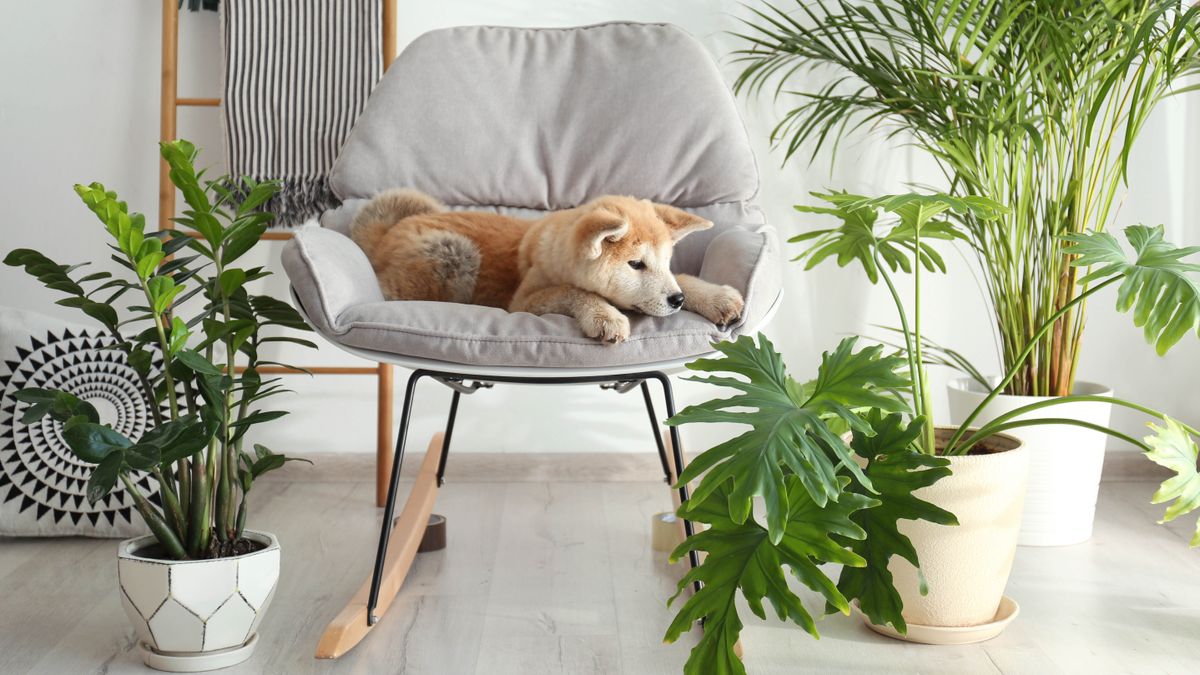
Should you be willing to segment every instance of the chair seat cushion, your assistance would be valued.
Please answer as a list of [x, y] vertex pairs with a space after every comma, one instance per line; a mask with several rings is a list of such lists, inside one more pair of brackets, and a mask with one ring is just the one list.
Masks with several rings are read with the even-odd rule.
[[780, 289], [778, 245], [773, 228], [728, 228], [709, 243], [699, 273], [700, 278], [738, 288], [747, 301], [742, 320], [723, 332], [705, 318], [687, 311], [663, 318], [631, 314], [631, 339], [615, 346], [584, 336], [573, 317], [561, 315], [534, 315], [475, 305], [420, 301], [385, 301], [365, 254], [347, 236], [329, 229], [309, 227], [299, 230], [283, 251], [283, 262], [294, 292], [313, 326], [328, 339], [342, 345], [405, 357], [431, 359], [459, 365], [539, 367], [590, 367], [625, 366], [683, 359], [711, 352], [711, 342], [734, 337], [759, 325], [776, 300]]

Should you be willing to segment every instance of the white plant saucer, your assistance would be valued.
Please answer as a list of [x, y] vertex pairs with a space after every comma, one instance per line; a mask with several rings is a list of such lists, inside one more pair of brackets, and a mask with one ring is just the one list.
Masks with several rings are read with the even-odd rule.
[[988, 623], [972, 626], [941, 627], [920, 625], [909, 623], [907, 627], [907, 634], [903, 635], [898, 632], [890, 625], [881, 626], [873, 624], [858, 608], [857, 603], [853, 603], [855, 610], [870, 629], [882, 635], [906, 641], [935, 645], [960, 645], [986, 641], [999, 635], [1019, 614], [1019, 605], [1011, 597], [1003, 596], [994, 619]]
[[140, 645], [143, 655], [143, 660], [146, 665], [160, 671], [185, 673], [210, 671], [239, 664], [251, 657], [257, 644], [257, 633], [243, 645], [213, 652], [191, 653], [171, 653], [157, 652], [144, 643]]

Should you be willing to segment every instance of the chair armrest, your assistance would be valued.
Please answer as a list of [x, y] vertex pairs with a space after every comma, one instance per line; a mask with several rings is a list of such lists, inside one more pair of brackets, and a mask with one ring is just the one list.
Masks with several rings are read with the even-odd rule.
[[384, 300], [376, 276], [366, 255], [349, 237], [334, 231], [318, 227], [306, 227], [296, 231], [294, 236], [285, 246], [282, 253], [282, 263], [292, 286], [308, 317], [319, 330], [326, 333], [337, 334], [344, 332], [338, 318], [348, 309], [357, 305]]
[[735, 337], [761, 328], [782, 292], [782, 267], [777, 233], [773, 227], [766, 225], [754, 229], [732, 228], [716, 236], [709, 244], [705, 251], [699, 277], [709, 282], [729, 285], [741, 292], [746, 302], [741, 319], [732, 329], [731, 334]]

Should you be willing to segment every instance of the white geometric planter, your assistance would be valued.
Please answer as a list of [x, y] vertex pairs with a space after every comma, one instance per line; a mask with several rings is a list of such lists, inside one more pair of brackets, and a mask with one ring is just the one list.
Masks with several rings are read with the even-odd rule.
[[[1023, 441], [1030, 451], [1030, 473], [1018, 544], [1026, 546], [1060, 546], [1081, 543], [1091, 537], [1107, 439], [1104, 433], [1069, 425], [1043, 425], [1005, 431]], [[1108, 426], [1113, 404], [1100, 402], [1074, 402], [1040, 409], [1016, 419], [1066, 418]], [[951, 419], [959, 424], [987, 397], [982, 387], [970, 377], [950, 382], [948, 389]], [[988, 404], [971, 425], [979, 426], [1015, 409], [1053, 397], [999, 395]], [[1112, 396], [1112, 389], [1095, 383], [1076, 382], [1073, 392], [1078, 395]]]
[[280, 572], [280, 551], [277, 539], [272, 534], [245, 531], [245, 538], [267, 545], [263, 549], [241, 556], [211, 560], [175, 561], [141, 557], [136, 553], [155, 541], [151, 535], [120, 542], [118, 550], [118, 572], [122, 604], [142, 643], [145, 663], [154, 668], [176, 672], [197, 672], [234, 665], [250, 658], [256, 642], [256, 629], [273, 596]]

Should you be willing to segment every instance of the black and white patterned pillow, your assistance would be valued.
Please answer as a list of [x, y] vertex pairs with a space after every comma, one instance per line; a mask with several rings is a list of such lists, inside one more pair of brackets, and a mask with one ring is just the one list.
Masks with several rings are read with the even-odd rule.
[[[102, 420], [130, 439], [139, 439], [153, 421], [135, 373], [118, 350], [106, 349], [114, 340], [98, 329], [79, 326], [31, 312], [0, 307], [0, 536], [57, 536], [130, 537], [147, 532], [128, 492], [120, 483], [107, 497], [92, 505], [86, 499], [86, 484], [92, 466], [73, 456], [60, 435], [61, 425], [47, 417], [28, 426], [19, 420], [27, 405], [16, 400], [13, 393], [27, 387], [62, 389], [90, 402], [98, 411]], [[143, 474], [133, 481], [153, 502], [158, 503], [157, 484]]]

